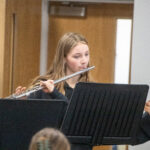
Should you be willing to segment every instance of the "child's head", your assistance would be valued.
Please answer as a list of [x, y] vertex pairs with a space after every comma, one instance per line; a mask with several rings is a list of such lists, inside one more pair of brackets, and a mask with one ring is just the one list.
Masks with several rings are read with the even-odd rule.
[[32, 138], [29, 148], [29, 150], [70, 150], [70, 145], [67, 139], [59, 130], [51, 128], [45, 128], [41, 130], [35, 134]]
[[60, 76], [64, 76], [65, 72], [65, 65], [66, 61], [65, 60], [67, 56], [73, 48], [77, 46], [77, 45], [81, 43], [82, 44], [84, 44], [88, 46], [88, 43], [86, 39], [80, 34], [72, 32], [71, 32], [64, 34], [59, 41], [57, 47], [55, 56], [52, 66], [51, 65], [49, 72], [48, 70], [48, 74], [51, 74], [53, 71], [53, 73], [57, 72], [57, 73], [62, 75]]

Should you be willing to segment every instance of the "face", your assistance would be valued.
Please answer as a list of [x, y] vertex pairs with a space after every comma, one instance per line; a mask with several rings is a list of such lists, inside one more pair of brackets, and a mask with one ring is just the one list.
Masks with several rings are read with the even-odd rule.
[[70, 74], [81, 70], [87, 68], [87, 67], [89, 63], [89, 50], [88, 45], [82, 43], [78, 43], [75, 47], [70, 50], [70, 51], [67, 55], [65, 59], [67, 66], [67, 74]]

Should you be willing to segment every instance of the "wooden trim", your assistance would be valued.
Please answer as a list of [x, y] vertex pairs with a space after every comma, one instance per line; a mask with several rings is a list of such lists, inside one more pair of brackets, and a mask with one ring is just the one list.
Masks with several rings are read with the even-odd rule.
[[4, 55], [5, 43], [5, 39], [4, 41], [5, 37], [5, 20], [6, 4], [6, 0], [1, 0], [0, 5], [0, 59], [1, 57], [0, 62], [0, 70], [1, 68], [0, 75], [0, 97], [2, 97], [3, 89], [3, 83], [4, 67]]
[[8, 77], [10, 77], [9, 81], [10, 79], [9, 89], [9, 93], [13, 93], [13, 89], [12, 86], [14, 83], [13, 76], [14, 78], [14, 61], [15, 57], [14, 59], [15, 53], [14, 55], [15, 51], [15, 42], [16, 38], [15, 40], [16, 25], [16, 15], [14, 12], [12, 15], [12, 23], [11, 27], [12, 25], [11, 36], [11, 45], [10, 60], [10, 76]]

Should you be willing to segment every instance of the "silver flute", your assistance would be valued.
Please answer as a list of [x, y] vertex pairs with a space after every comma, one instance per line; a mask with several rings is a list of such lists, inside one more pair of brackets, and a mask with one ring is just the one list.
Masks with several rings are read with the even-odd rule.
[[[26, 91], [20, 94], [13, 94], [8, 97], [5, 98], [14, 99], [18, 99], [24, 97], [31, 95], [30, 94], [43, 89], [43, 87], [39, 85], [38, 85], [36, 86], [35, 86], [29, 90]], [[56, 84], [60, 82], [64, 81], [78, 75], [86, 72], [90, 70], [95, 68], [95, 66], [91, 66], [91, 67], [84, 69], [80, 71], [74, 73], [70, 75], [66, 76], [54, 81], [54, 84]]]

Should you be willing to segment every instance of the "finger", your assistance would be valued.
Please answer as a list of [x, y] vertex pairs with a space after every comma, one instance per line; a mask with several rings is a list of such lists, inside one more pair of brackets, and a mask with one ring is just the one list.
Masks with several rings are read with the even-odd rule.
[[41, 86], [43, 87], [43, 91], [47, 93], [48, 91], [46, 84], [43, 80], [42, 82], [41, 80], [40, 85]]
[[42, 84], [40, 85], [44, 86], [45, 89], [42, 91], [47, 92], [51, 93], [54, 89], [54, 81], [52, 80], [48, 80], [40, 83]]
[[54, 84], [54, 80], [48, 80], [49, 83]]
[[149, 105], [150, 104], [150, 100], [149, 100], [145, 103]]
[[45, 82], [44, 81], [40, 81], [40, 86], [46, 85], [45, 84]]
[[150, 106], [150, 101], [147, 101], [145, 105], [148, 106]]
[[14, 93], [16, 94], [20, 94], [21, 92], [21, 90], [19, 89]]
[[53, 80], [48, 80], [53, 83], [55, 81]]
[[144, 109], [146, 112], [150, 112], [150, 107], [146, 106], [145, 105]]
[[26, 89], [26, 87], [23, 87], [21, 90], [23, 93]]
[[18, 86], [16, 89], [16, 91], [20, 90], [22, 87], [23, 86]]

